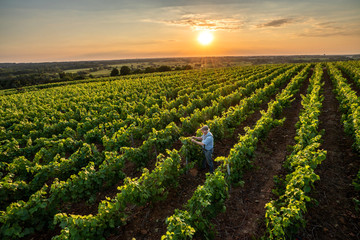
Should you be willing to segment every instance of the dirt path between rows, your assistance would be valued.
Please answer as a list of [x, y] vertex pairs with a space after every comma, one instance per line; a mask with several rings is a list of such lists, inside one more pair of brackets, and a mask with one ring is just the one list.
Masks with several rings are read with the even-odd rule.
[[231, 190], [229, 199], [226, 202], [226, 212], [218, 215], [213, 221], [217, 232], [216, 239], [224, 239], [228, 240], [241, 239], [251, 239], [261, 237], [264, 233], [265, 226], [264, 221], [265, 212], [264, 205], [274, 197], [271, 190], [273, 189], [274, 185], [273, 177], [281, 172], [283, 162], [288, 154], [288, 145], [294, 144], [295, 128], [295, 124], [298, 120], [299, 112], [301, 108], [301, 101], [300, 94], [305, 94], [309, 84], [308, 80], [312, 74], [312, 70], [301, 87], [290, 107], [285, 108], [281, 117], [287, 117], [283, 126], [279, 126], [271, 130], [267, 138], [263, 141], [259, 143], [255, 154], [254, 167], [245, 173], [243, 179], [245, 183], [243, 187], [236, 187]]
[[332, 84], [326, 71], [324, 71], [325, 77], [323, 110], [320, 116], [320, 129], [325, 129], [322, 146], [327, 152], [327, 158], [319, 165], [315, 171], [320, 177], [320, 181], [315, 182], [315, 189], [311, 192], [310, 196], [318, 201], [318, 205], [314, 205], [308, 208], [308, 212], [306, 216], [307, 223], [306, 227], [299, 235], [304, 239], [322, 240], [335, 239], [360, 239], [360, 214], [356, 212], [352, 199], [356, 194], [351, 183], [360, 167], [360, 157], [352, 149], [353, 140], [348, 136], [344, 132], [343, 126], [340, 121], [341, 115], [338, 102], [332, 90]]
[[[204, 183], [205, 179], [205, 173], [208, 171], [199, 171], [195, 169], [192, 169], [189, 174], [181, 176], [179, 182], [179, 187], [177, 188], [170, 189], [167, 199], [163, 201], [137, 209], [130, 218], [128, 224], [122, 227], [118, 228], [116, 232], [109, 237], [108, 240], [131, 240], [132, 238], [141, 239], [160, 239], [166, 232], [167, 225], [165, 223], [166, 218], [172, 215], [175, 209], [182, 209], [184, 204], [189, 200], [198, 186]], [[229, 154], [230, 150], [238, 141], [238, 134], [245, 134], [244, 127], [249, 126], [253, 126], [261, 116], [260, 111], [258, 110], [234, 130], [233, 137], [224, 139], [215, 146], [215, 150], [213, 155], [213, 159], [219, 156], [226, 156]], [[268, 101], [259, 106], [261, 110], [266, 110]], [[280, 90], [282, 90], [288, 84], [284, 84]], [[271, 99], [273, 99], [276, 95], [275, 93]], [[214, 163], [216, 168], [217, 163]]]

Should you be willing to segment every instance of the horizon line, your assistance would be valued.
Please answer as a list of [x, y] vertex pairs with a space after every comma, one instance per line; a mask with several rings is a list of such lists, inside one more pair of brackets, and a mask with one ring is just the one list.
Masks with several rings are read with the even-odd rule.
[[182, 56], [174, 57], [176, 56], [158, 57], [139, 57], [129, 58], [107, 59], [99, 59], [77, 60], [64, 60], [44, 61], [40, 61], [18, 62], [1, 62], [0, 60], [0, 64], [25, 64], [46, 63], [61, 63], [80, 62], [84, 62], [115, 61], [136, 60], [141, 60], [162, 59], [166, 59], [187, 58], [195, 58], [228, 57], [282, 57], [287, 56], [285, 57], [292, 56], [343, 56], [356, 55], [360, 55], [360, 53], [355, 53], [333, 54], [329, 54], [323, 53], [325, 54], [278, 54], [256, 55], [220, 55], [198, 56]]

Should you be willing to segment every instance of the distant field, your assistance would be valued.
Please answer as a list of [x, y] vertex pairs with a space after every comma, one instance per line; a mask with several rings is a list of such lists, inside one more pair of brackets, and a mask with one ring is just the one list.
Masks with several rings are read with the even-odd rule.
[[79, 69], [74, 69], [66, 70], [63, 72], [70, 73], [76, 73], [80, 71], [88, 71], [92, 68], [81, 68]]
[[[230, 61], [226, 62], [226, 61], [221, 62], [217, 60], [211, 61], [210, 60], [202, 62], [196, 63], [191, 63], [184, 61], [173, 61], [160, 61], [148, 62], [134, 63], [116, 64], [112, 64], [107, 66], [111, 68], [116, 68], [120, 69], [123, 66], [128, 66], [133, 70], [138, 69], [145, 70], [145, 68], [150, 67], [156, 68], [165, 65], [174, 68], [179, 66], [180, 67], [186, 65], [191, 65], [194, 69], [205, 68], [217, 68], [221, 67], [242, 66], [248, 66], [253, 64], [251, 62], [241, 61]], [[88, 72], [88, 76], [90, 74], [95, 77], [99, 77], [101, 76], [105, 77], [110, 75], [111, 69], [102, 69], [94, 72], [88, 71], [92, 68], [82, 68], [78, 69], [67, 70], [64, 72], [71, 73], [76, 73], [82, 71]]]
[[[19, 91], [15, 89], [0, 91], [0, 239], [112, 239], [171, 239], [176, 233], [179, 239], [199, 239], [213, 234], [216, 239], [224, 239], [230, 233], [240, 239], [276, 239], [297, 238], [310, 239], [319, 222], [334, 227], [316, 230], [321, 239], [353, 239], [360, 228], [360, 214], [356, 210], [360, 205], [360, 61], [261, 65], [240, 67], [216, 68], [88, 79], [63, 83], [44, 84]], [[209, 174], [207, 170], [200, 170], [203, 154], [201, 147], [191, 142], [191, 135], [201, 136], [199, 129], [204, 124], [208, 125], [215, 141], [213, 156], [215, 160], [215, 174]], [[100, 70], [98, 74], [105, 74], [107, 70]], [[342, 216], [343, 220], [328, 216]]]
[[94, 77], [103, 76], [110, 76], [111, 70], [107, 69], [103, 69], [101, 70], [89, 73], [90, 74], [94, 76]]

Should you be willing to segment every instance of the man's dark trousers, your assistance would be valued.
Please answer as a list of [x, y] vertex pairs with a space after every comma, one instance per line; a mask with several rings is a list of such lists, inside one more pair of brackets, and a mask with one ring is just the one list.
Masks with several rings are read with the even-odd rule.
[[203, 149], [204, 157], [202, 165], [202, 168], [205, 169], [206, 167], [206, 162], [209, 166], [209, 170], [211, 174], [214, 172], [214, 167], [213, 163], [212, 158], [213, 149], [209, 150], [207, 150]]

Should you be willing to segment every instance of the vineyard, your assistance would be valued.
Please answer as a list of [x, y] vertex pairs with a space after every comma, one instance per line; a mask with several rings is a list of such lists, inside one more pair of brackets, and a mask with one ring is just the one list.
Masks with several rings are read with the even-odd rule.
[[[360, 239], [360, 61], [295, 64], [279, 64], [192, 70], [84, 80], [78, 82], [49, 84], [20, 93], [0, 91], [0, 239], [211, 239]], [[214, 175], [199, 169], [203, 157], [201, 148], [190, 141], [193, 135], [202, 136], [199, 127], [207, 124], [214, 137]]]

